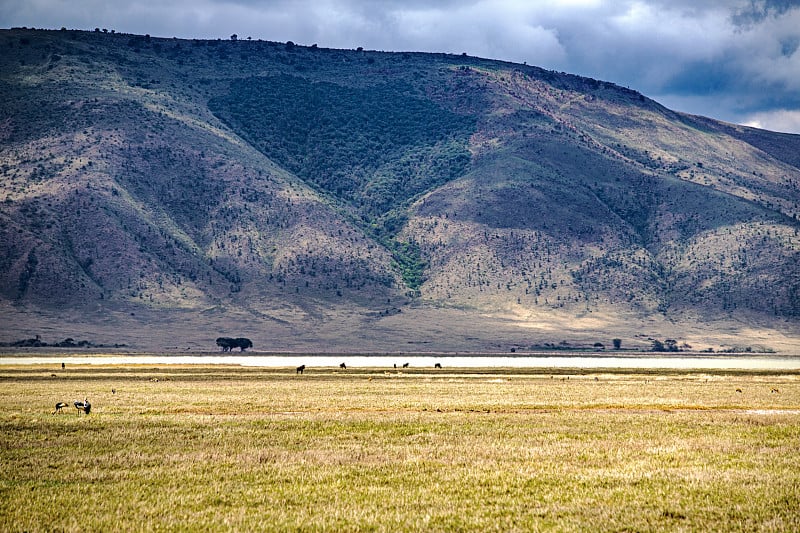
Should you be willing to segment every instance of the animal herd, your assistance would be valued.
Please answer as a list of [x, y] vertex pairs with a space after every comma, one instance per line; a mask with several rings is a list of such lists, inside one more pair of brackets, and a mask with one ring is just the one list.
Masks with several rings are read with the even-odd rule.
[[[91, 413], [92, 405], [86, 397], [83, 401], [77, 401], [73, 402], [73, 406], [77, 409], [78, 413], [84, 412], [87, 415]], [[55, 404], [55, 408], [53, 414], [63, 413], [63, 408], [68, 407], [68, 403], [60, 401]], [[303, 364], [296, 368], [296, 374], [303, 374], [307, 366]], [[345, 370], [347, 369], [346, 363], [342, 362], [339, 366], [340, 369]], [[442, 368], [441, 363], [437, 363], [433, 366], [438, 369]], [[403, 368], [409, 367], [409, 363], [403, 363]], [[156, 382], [160, 381], [156, 378], [151, 378], [151, 381]], [[112, 394], [116, 394], [116, 390], [112, 388]], [[62, 369], [66, 368], [65, 367], [64, 363], [62, 363]], [[395, 369], [397, 366], [395, 363]]]
[[[86, 397], [83, 401], [77, 401], [73, 402], [73, 406], [77, 409], [79, 415], [82, 411], [87, 415], [91, 413], [92, 405]], [[62, 413], [64, 407], [66, 407], [70, 404], [60, 401], [55, 404], [55, 408], [52, 414]], [[296, 374], [303, 374], [306, 369], [306, 365], [304, 364], [296, 367]], [[347, 369], [346, 363], [342, 362], [339, 366], [340, 369], [345, 370]], [[780, 393], [779, 388], [772, 388], [770, 392], [773, 393]], [[434, 364], [434, 368], [438, 369], [442, 368], [441, 364], [437, 362]], [[739, 394], [743, 393], [742, 388], [736, 388], [735, 392]], [[409, 368], [409, 363], [403, 363], [402, 368]], [[112, 393], [115, 394], [116, 390], [112, 388]], [[397, 364], [395, 364], [393, 368], [397, 368]], [[62, 362], [62, 369], [64, 368], [64, 364]], [[594, 380], [599, 380], [596, 376]]]
[[[303, 374], [306, 369], [306, 365], [302, 365], [296, 367], [296, 374]], [[348, 369], [346, 363], [342, 362], [339, 366], [340, 369], [344, 370]], [[434, 364], [434, 368], [438, 369], [442, 369], [442, 365], [438, 362]], [[411, 365], [407, 362], [402, 364], [402, 368], [407, 368]], [[394, 364], [394, 368], [397, 368], [397, 364]]]

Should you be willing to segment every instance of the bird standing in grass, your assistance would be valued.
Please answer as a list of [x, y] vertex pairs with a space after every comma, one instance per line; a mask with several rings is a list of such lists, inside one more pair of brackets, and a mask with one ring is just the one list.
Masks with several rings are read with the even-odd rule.
[[91, 409], [91, 405], [87, 398], [83, 400], [85, 401], [75, 401], [74, 404], [75, 408], [80, 412], [80, 411], [84, 411], [86, 415], [90, 414]]
[[55, 409], [53, 413], [54, 414], [63, 412], [62, 411], [62, 409], [68, 405], [66, 402], [57, 402], [55, 405]]

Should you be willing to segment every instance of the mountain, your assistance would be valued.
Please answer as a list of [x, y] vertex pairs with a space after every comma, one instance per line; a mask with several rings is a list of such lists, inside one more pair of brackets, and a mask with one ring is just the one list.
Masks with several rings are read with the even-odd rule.
[[123, 342], [136, 349], [213, 349], [216, 336], [248, 336], [260, 350], [337, 351], [477, 351], [606, 345], [618, 337], [625, 347], [649, 348], [654, 339], [676, 339], [697, 349], [741, 347], [796, 352], [800, 339], [800, 136], [758, 130], [674, 112], [633, 90], [602, 81], [527, 66], [460, 55], [343, 50], [250, 40], [181, 40], [95, 31], [0, 30], [0, 342], [40, 334], [54, 341], [83, 335], [105, 344]]

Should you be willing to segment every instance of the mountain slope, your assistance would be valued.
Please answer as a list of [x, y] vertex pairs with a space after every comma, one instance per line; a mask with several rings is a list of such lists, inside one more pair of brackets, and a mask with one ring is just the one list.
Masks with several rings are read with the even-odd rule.
[[[675, 113], [631, 90], [600, 81], [523, 66], [462, 56], [337, 50], [255, 41], [187, 41], [95, 32], [0, 30], [0, 158], [3, 184], [0, 199], [0, 293], [7, 341], [37, 331], [87, 327], [98, 335], [125, 336], [135, 347], [158, 347], [201, 330], [199, 347], [231, 328], [263, 335], [255, 348], [370, 350], [438, 349], [477, 350], [624, 337], [627, 345], [648, 346], [647, 337], [677, 337], [720, 347], [741, 342], [793, 347], [800, 331], [800, 207], [800, 137], [744, 128]], [[171, 325], [155, 339], [141, 333], [152, 320]]]

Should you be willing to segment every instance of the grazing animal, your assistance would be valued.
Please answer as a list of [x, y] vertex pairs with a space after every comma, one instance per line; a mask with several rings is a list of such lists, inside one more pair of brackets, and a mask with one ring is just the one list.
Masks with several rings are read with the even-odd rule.
[[439, 369], [443, 368], [442, 367], [440, 363], [435, 363], [434, 367]]
[[91, 405], [87, 398], [83, 400], [85, 401], [76, 401], [75, 400], [74, 405], [78, 412], [83, 411], [86, 415], [90, 414], [91, 409]]
[[112, 390], [112, 394], [116, 394], [116, 391], [113, 387]]
[[339, 366], [341, 369], [345, 369], [346, 371], [346, 365], [343, 361]]
[[780, 390], [777, 388], [772, 388], [771, 391], [771, 393], [780, 393]]
[[55, 405], [55, 409], [53, 413], [54, 414], [63, 412], [62, 409], [68, 405], [66, 402], [57, 402]]
[[299, 374], [303, 374], [304, 371], [306, 367], [305, 365], [302, 365], [296, 368], [296, 373]]
[[409, 363], [403, 363], [402, 367], [405, 368], [409, 367]]
[[741, 388], [737, 388], [735, 392], [737, 393], [741, 393], [743, 392]]

